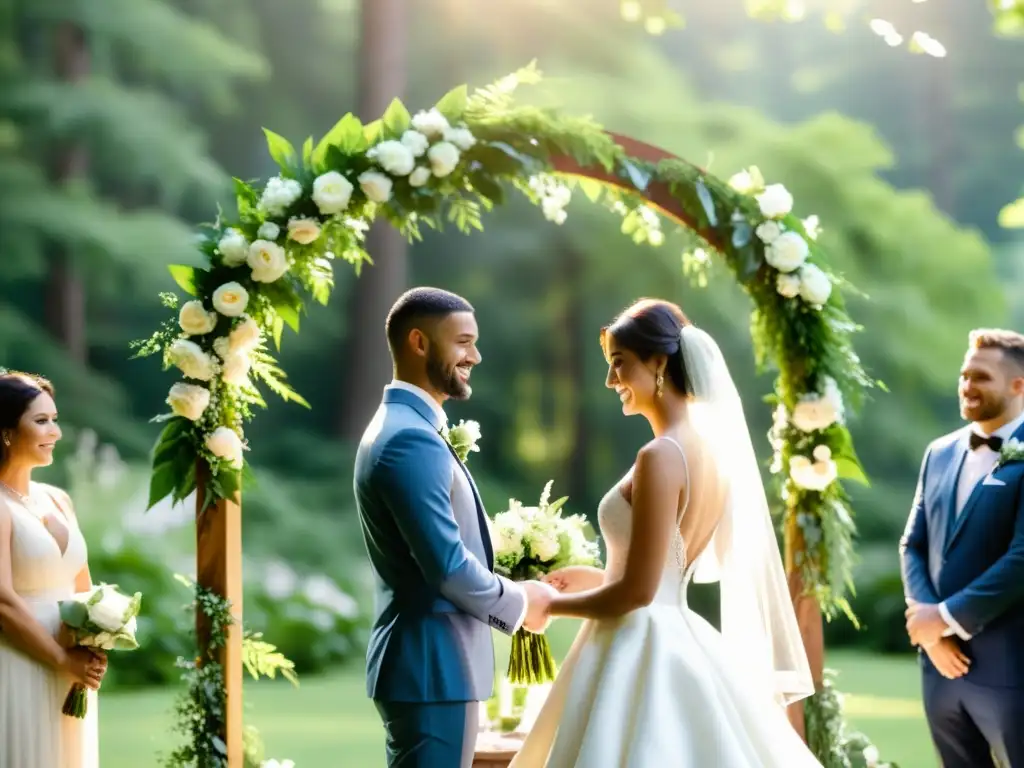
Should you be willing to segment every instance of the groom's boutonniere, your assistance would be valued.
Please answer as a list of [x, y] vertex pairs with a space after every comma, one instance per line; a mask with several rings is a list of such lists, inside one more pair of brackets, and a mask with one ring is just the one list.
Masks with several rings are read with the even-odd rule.
[[998, 468], [1008, 463], [1018, 461], [1024, 461], [1024, 442], [1018, 439], [1014, 438], [1006, 441], [1002, 446], [996, 466]]
[[467, 421], [463, 420], [455, 427], [444, 426], [441, 431], [441, 436], [449, 443], [459, 459], [464, 464], [467, 460], [470, 452], [479, 452], [478, 442], [481, 438], [481, 430], [478, 422], [471, 420]]

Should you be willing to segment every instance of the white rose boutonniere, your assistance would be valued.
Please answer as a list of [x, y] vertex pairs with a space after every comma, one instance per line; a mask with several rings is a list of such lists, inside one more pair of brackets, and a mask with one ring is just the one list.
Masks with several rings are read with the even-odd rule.
[[451, 446], [460, 460], [465, 463], [470, 452], [479, 452], [478, 442], [482, 436], [479, 423], [472, 420], [467, 421], [463, 420], [455, 427], [444, 426], [441, 431], [441, 435]]
[[1015, 438], [1011, 438], [1004, 443], [1002, 447], [997, 461], [996, 468], [1003, 466], [1008, 463], [1024, 461], [1024, 442]]

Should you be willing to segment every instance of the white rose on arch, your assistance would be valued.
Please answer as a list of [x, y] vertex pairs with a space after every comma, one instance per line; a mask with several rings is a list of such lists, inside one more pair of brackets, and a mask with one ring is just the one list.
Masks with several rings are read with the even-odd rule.
[[389, 201], [392, 193], [393, 183], [391, 179], [385, 174], [375, 171], [364, 171], [358, 178], [361, 188], [368, 198], [372, 201], [378, 203], [385, 203]]
[[250, 316], [243, 316], [242, 320], [233, 328], [228, 337], [228, 348], [230, 352], [246, 352], [255, 348], [259, 345], [262, 335], [259, 325]]
[[[257, 235], [258, 239], [275, 241], [280, 234], [280, 228], [278, 224], [269, 221], [262, 224], [257, 231]], [[244, 263], [248, 255], [248, 243], [246, 243], [245, 251], [241, 259], [238, 263]]]
[[201, 301], [197, 300], [191, 300], [182, 305], [179, 314], [179, 325], [184, 332], [189, 335], [204, 335], [211, 332], [215, 328], [217, 321], [217, 313], [206, 310]]
[[268, 181], [258, 205], [259, 210], [272, 216], [282, 216], [290, 206], [302, 196], [302, 185], [294, 179], [287, 179], [280, 176], [275, 176]]
[[314, 219], [309, 218], [293, 219], [288, 222], [288, 238], [302, 245], [307, 245], [317, 240], [322, 232], [318, 222]]
[[777, 240], [784, 230], [782, 226], [779, 222], [772, 220], [767, 220], [758, 226], [755, 231], [756, 235], [766, 244], [770, 245]]
[[212, 303], [217, 312], [227, 317], [238, 317], [244, 313], [249, 301], [248, 292], [237, 282], [232, 281], [221, 285], [213, 292]]
[[438, 108], [433, 108], [427, 111], [420, 111], [412, 117], [412, 125], [414, 129], [430, 138], [436, 138], [441, 137], [450, 126], [447, 118], [436, 109]]
[[790, 273], [800, 268], [809, 256], [809, 247], [805, 240], [796, 232], [788, 231], [780, 234], [766, 249], [765, 258], [769, 265], [784, 273]]
[[777, 275], [776, 284], [776, 289], [779, 294], [786, 298], [794, 298], [799, 295], [801, 284], [799, 276], [791, 273], [781, 273]]
[[202, 381], [208, 381], [214, 376], [214, 363], [210, 356], [196, 343], [185, 339], [176, 339], [168, 349], [168, 355], [170, 362], [178, 368], [186, 377]]
[[224, 233], [218, 243], [217, 249], [221, 255], [224, 265], [230, 267], [238, 266], [244, 263], [248, 254], [249, 243], [241, 232], [233, 228], [228, 228]]
[[[830, 456], [824, 459], [817, 459], [813, 461], [804, 455], [796, 455], [790, 459], [790, 477], [797, 486], [805, 490], [816, 491], [820, 492], [825, 490], [838, 478], [838, 467]], [[823, 448], [827, 450], [827, 446], [817, 446], [815, 450], [816, 455], [825, 455], [817, 449]]]
[[214, 430], [206, 439], [205, 444], [207, 448], [213, 455], [225, 460], [235, 467], [241, 467], [243, 463], [243, 454], [244, 448], [240, 437], [234, 430], [228, 427], [222, 426]]
[[211, 396], [209, 390], [202, 386], [179, 382], [171, 386], [166, 402], [174, 414], [188, 419], [196, 422], [203, 414], [209, 405]]
[[429, 145], [429, 139], [423, 134], [415, 130], [406, 130], [401, 137], [401, 142], [412, 154], [416, 158], [422, 157], [425, 153]]
[[350, 181], [337, 171], [330, 171], [316, 178], [313, 185], [312, 199], [322, 214], [327, 216], [341, 213], [348, 208], [354, 187]]
[[781, 184], [772, 184], [765, 188], [763, 192], [755, 195], [761, 212], [766, 218], [773, 219], [781, 218], [792, 211], [794, 201], [790, 192]]
[[835, 380], [830, 377], [825, 377], [822, 393], [812, 393], [802, 396], [794, 409], [791, 419], [792, 423], [798, 430], [807, 433], [826, 429], [836, 423], [842, 421], [844, 413], [842, 395]]
[[472, 148], [476, 143], [476, 139], [470, 130], [465, 127], [453, 127], [444, 131], [443, 136], [444, 140], [455, 145], [459, 150], [466, 151]]
[[409, 184], [414, 187], [422, 187], [431, 179], [432, 175], [431, 170], [423, 166], [419, 166], [409, 175]]
[[251, 275], [253, 280], [257, 282], [270, 283], [275, 282], [287, 272], [289, 267], [287, 256], [284, 248], [273, 242], [262, 240], [257, 240], [251, 244], [247, 262], [252, 271]]
[[742, 194], [751, 194], [763, 190], [765, 185], [762, 174], [757, 166], [752, 166], [735, 174], [729, 179], [728, 184], [734, 190]]
[[251, 366], [251, 360], [248, 354], [243, 351], [228, 352], [224, 362], [221, 377], [224, 382], [230, 385], [240, 387], [247, 385], [249, 382], [249, 373]]
[[453, 144], [445, 140], [434, 145], [428, 150], [427, 155], [432, 171], [435, 176], [440, 178], [448, 176], [455, 170], [460, 158], [460, 153], [458, 148]]
[[832, 282], [828, 275], [816, 265], [807, 263], [800, 270], [800, 294], [808, 303], [817, 306], [823, 306], [828, 300], [832, 291]]
[[415, 166], [415, 156], [410, 148], [400, 141], [391, 140], [382, 142], [369, 150], [367, 156], [375, 161], [387, 172], [395, 176], [406, 176], [411, 173]]

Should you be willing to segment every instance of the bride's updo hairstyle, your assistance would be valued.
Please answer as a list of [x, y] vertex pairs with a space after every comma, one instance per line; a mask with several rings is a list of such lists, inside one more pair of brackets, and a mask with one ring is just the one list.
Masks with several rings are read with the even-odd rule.
[[18, 431], [22, 417], [36, 398], [44, 393], [54, 397], [54, 389], [48, 380], [31, 374], [11, 371], [0, 368], [0, 467], [8, 460], [10, 450], [3, 439], [6, 435], [9, 441]]
[[659, 299], [644, 298], [637, 301], [618, 315], [612, 324], [601, 329], [600, 337], [602, 348], [606, 349], [607, 336], [612, 336], [617, 344], [635, 354], [644, 363], [658, 353], [667, 356], [665, 374], [677, 391], [685, 395], [690, 395], [694, 392], [685, 367], [681, 343], [681, 332], [684, 327], [692, 324], [678, 305]]

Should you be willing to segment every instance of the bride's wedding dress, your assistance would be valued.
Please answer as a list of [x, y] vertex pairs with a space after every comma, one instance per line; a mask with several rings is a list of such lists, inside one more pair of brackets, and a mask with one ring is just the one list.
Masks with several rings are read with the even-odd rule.
[[[72, 684], [69, 680], [8, 644], [0, 632], [0, 768], [98, 768], [97, 700], [93, 691], [89, 691], [87, 716], [81, 720], [64, 716], [61, 709]], [[85, 541], [76, 523], [53, 503], [55, 513], [68, 530], [68, 542], [64, 551], [39, 517], [17, 501], [5, 498], [0, 503], [6, 503], [12, 518], [11, 562], [14, 589], [38, 619], [55, 637], [60, 627], [58, 601], [71, 597], [75, 590], [75, 578], [86, 565], [87, 553]]]
[[[532, 730], [509, 768], [821, 768], [793, 729], [770, 686], [763, 686], [764, 672], [748, 665], [749, 655], [733, 652], [716, 629], [686, 606], [686, 593], [697, 563], [686, 564], [686, 544], [677, 531], [654, 601], [615, 620], [584, 622]], [[606, 581], [622, 577], [631, 535], [633, 510], [617, 484], [605, 495], [598, 508], [599, 526], [607, 548]], [[679, 520], [690, 505], [690, 482]]]

